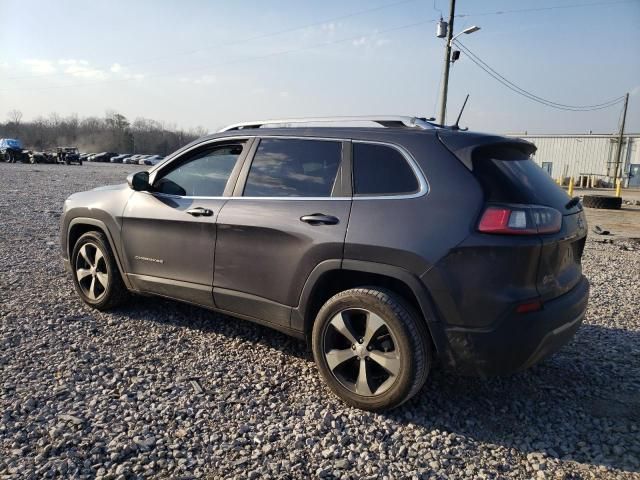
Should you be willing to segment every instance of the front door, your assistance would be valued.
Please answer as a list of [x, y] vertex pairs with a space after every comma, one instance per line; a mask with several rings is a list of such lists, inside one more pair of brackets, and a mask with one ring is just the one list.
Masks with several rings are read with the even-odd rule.
[[261, 138], [252, 162], [247, 161], [239, 178], [235, 196], [224, 205], [219, 215], [214, 282], [214, 295], [216, 306], [224, 310], [282, 326], [289, 326], [291, 309], [297, 305], [304, 284], [314, 267], [326, 260], [341, 261], [352, 199], [343, 193], [341, 169], [343, 145], [342, 141], [277, 138]]
[[128, 276], [133, 286], [139, 290], [162, 295], [207, 306], [213, 306], [212, 291], [217, 217], [226, 200], [224, 194], [235, 167], [246, 152], [247, 146], [243, 140], [223, 144], [209, 144], [188, 152], [173, 160], [152, 177], [152, 192], [134, 192], [128, 202], [123, 215], [122, 242]]

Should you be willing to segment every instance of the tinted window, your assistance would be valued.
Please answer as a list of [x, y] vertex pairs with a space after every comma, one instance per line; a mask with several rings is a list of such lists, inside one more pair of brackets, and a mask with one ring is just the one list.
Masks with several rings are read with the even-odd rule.
[[227, 145], [203, 151], [188, 159], [179, 166], [155, 182], [154, 189], [158, 192], [183, 196], [222, 196], [228, 179], [238, 158], [242, 152], [242, 145]]
[[330, 141], [285, 139], [262, 139], [257, 150], [251, 166], [244, 191], [244, 196], [267, 197], [281, 197], [286, 196], [309, 197], [325, 197], [330, 196], [341, 158], [341, 143]]
[[419, 189], [418, 181], [404, 156], [394, 148], [382, 145], [362, 143], [353, 143], [353, 154], [354, 192], [357, 195], [388, 195], [414, 193]]
[[547, 205], [563, 211], [569, 199], [565, 191], [557, 185], [547, 172], [539, 166], [525, 154], [515, 149], [502, 148], [489, 150], [476, 155], [473, 162], [473, 172], [482, 185], [487, 201], [492, 202], [514, 203]]

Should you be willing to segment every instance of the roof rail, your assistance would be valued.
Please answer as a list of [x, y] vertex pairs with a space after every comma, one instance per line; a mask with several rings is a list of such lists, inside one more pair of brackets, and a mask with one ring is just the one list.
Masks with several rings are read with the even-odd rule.
[[218, 132], [223, 132], [236, 130], [260, 128], [266, 125], [277, 125], [277, 128], [288, 127], [292, 124], [311, 123], [370, 122], [376, 123], [384, 127], [401, 127], [427, 129], [438, 128], [433, 124], [429, 123], [427, 119], [416, 117], [379, 115], [381, 116], [348, 116], [305, 118], [275, 119], [270, 120], [245, 122], [234, 124], [223, 128]]

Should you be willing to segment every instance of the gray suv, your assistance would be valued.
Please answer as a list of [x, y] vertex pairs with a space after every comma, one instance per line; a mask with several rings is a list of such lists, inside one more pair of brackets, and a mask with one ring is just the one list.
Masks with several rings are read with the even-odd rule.
[[[262, 324], [309, 341], [320, 373], [330, 388], [344, 401], [362, 409], [379, 410], [398, 406], [419, 391], [435, 363], [454, 372], [478, 375], [502, 374], [530, 367], [568, 342], [583, 321], [590, 287], [580, 268], [587, 228], [580, 202], [567, 196], [530, 158], [536, 147], [521, 140], [442, 127], [413, 117], [336, 118], [241, 123], [193, 142], [148, 171], [131, 174], [126, 183], [71, 195], [65, 202], [61, 228], [62, 254], [79, 296], [87, 304], [102, 311], [117, 306], [133, 292], [177, 299]], [[369, 127], [350, 126], [363, 119], [378, 125]], [[338, 120], [349, 123], [345, 128], [334, 125]]]

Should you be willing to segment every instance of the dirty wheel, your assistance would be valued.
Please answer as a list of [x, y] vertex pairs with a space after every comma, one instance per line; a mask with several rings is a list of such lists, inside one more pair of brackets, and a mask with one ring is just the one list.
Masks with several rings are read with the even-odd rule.
[[112, 252], [105, 236], [99, 232], [90, 231], [81, 236], [75, 245], [70, 259], [72, 263], [74, 286], [81, 299], [90, 306], [99, 310], [107, 310], [119, 306], [127, 297], [127, 290], [123, 283]]
[[312, 342], [314, 357], [321, 375], [330, 388], [345, 402], [358, 408], [375, 411], [396, 407], [413, 396], [425, 383], [431, 364], [430, 340], [423, 320], [400, 298], [391, 292], [376, 288], [363, 287], [343, 291], [327, 301], [318, 314], [312, 331]]

